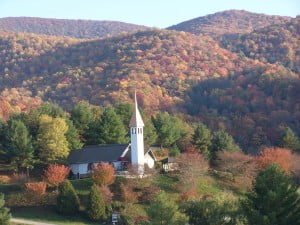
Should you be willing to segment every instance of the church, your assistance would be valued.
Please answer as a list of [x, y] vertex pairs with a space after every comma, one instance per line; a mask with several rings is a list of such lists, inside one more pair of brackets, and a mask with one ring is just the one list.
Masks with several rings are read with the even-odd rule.
[[145, 150], [144, 143], [144, 123], [138, 108], [137, 99], [135, 93], [135, 104], [134, 111], [131, 118], [129, 126], [130, 130], [131, 143], [127, 144], [119, 144], [89, 145], [79, 150], [71, 151], [68, 159], [72, 173], [78, 177], [88, 175], [92, 170], [93, 165], [100, 163], [109, 163], [113, 165], [117, 174], [126, 171], [129, 165], [135, 166], [138, 168], [138, 172], [141, 174], [143, 173], [145, 164], [148, 168], [153, 168], [156, 160], [155, 156], [150, 148]]

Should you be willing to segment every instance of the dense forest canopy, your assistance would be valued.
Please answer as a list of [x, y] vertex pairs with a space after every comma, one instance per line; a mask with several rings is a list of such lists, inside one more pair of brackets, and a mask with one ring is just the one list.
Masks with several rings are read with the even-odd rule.
[[[299, 18], [291, 18], [250, 13], [243, 11], [227, 11], [205, 17], [205, 21], [218, 32], [197, 35], [181, 31], [161, 30], [157, 29], [120, 34], [112, 37], [93, 40], [0, 31], [0, 87], [2, 103], [0, 113], [1, 119], [7, 120], [11, 113], [26, 112], [39, 106], [41, 101], [56, 102], [69, 111], [77, 103], [84, 100], [96, 105], [108, 106], [124, 102], [132, 102], [134, 90], [137, 90], [138, 99], [147, 116], [154, 115], [160, 111], [167, 111], [172, 114], [177, 114], [190, 124], [201, 121], [214, 131], [220, 129], [226, 129], [246, 151], [258, 150], [261, 146], [274, 145], [288, 126], [299, 135], [300, 129], [300, 103], [299, 58], [299, 28]], [[233, 33], [248, 33], [224, 35], [224, 28]], [[236, 24], [231, 22], [238, 18], [245, 22]], [[239, 29], [235, 26], [246, 23]], [[228, 24], [233, 25], [232, 29], [228, 29]], [[11, 96], [19, 96], [13, 101]]]

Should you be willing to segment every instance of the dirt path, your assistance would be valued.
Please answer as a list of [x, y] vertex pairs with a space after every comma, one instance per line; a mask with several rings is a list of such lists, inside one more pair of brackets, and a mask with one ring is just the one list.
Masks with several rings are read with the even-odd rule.
[[52, 224], [40, 222], [32, 221], [23, 219], [19, 219], [13, 218], [9, 221], [16, 223], [24, 224], [29, 225], [55, 225], [57, 224]]

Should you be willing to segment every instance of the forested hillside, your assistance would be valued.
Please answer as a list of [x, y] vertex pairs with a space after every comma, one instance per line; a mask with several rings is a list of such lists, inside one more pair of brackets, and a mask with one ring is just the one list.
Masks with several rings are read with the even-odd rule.
[[[252, 59], [247, 57], [228, 43], [226, 46], [233, 49], [236, 53], [221, 47], [219, 42], [208, 36], [168, 30], [149, 30], [102, 39], [90, 40], [0, 31], [0, 90], [5, 98], [12, 99], [9, 93], [19, 92], [21, 97], [26, 90], [22, 108], [10, 100], [4, 100], [10, 104], [3, 104], [1, 118], [6, 120], [10, 113], [24, 111], [37, 105], [30, 105], [30, 98], [54, 102], [70, 110], [74, 104], [82, 100], [88, 101], [92, 104], [105, 106], [122, 102], [132, 102], [132, 95], [136, 89], [141, 107], [149, 114], [154, 114], [159, 111], [166, 111], [179, 114], [187, 121], [192, 122], [202, 121], [213, 130], [227, 129], [244, 149], [251, 151], [265, 145], [274, 145], [287, 126], [300, 133], [300, 91], [300, 82], [297, 67], [297, 58], [299, 54], [297, 48], [297, 19], [285, 24], [269, 26], [248, 35], [270, 30], [271, 34], [266, 34], [271, 42], [281, 29], [280, 44], [291, 50], [280, 56], [283, 51], [279, 50], [275, 64], [269, 64], [268, 56], [277, 51], [277, 45], [264, 45], [262, 40], [257, 44], [262, 50]], [[243, 42], [236, 42], [242, 47]]]
[[216, 38], [224, 34], [240, 33], [241, 34], [248, 33], [254, 30], [275, 24], [282, 24], [292, 19], [288, 17], [276, 16], [272, 16], [263, 14], [253, 13], [242, 10], [230, 10], [216, 13], [186, 21], [176, 25], [167, 28], [171, 30], [184, 31], [189, 32], [195, 34], [203, 34], [211, 36]]
[[0, 18], [0, 30], [6, 31], [21, 32], [41, 34], [51, 35], [58, 36], [66, 36], [78, 38], [94, 38], [105, 37], [110, 35], [114, 35], [118, 34], [122, 32], [132, 32], [140, 30], [144, 30], [148, 27], [138, 25], [115, 21], [104, 21], [82, 20], [53, 19], [40, 18], [30, 17], [8, 17], [6, 18]]
[[259, 61], [284, 65], [286, 67], [298, 73], [300, 72], [300, 16], [290, 21], [283, 24], [278, 25], [273, 25], [260, 29], [254, 31], [248, 34], [240, 35], [226, 35], [222, 38], [222, 42], [225, 48], [227, 48], [232, 51], [239, 53], [251, 58], [261, 60]]

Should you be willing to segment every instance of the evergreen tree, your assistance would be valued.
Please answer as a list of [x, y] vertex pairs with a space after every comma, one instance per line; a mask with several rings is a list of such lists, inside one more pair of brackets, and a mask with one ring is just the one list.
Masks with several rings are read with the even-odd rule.
[[115, 112], [113, 108], [109, 107], [104, 110], [104, 111], [101, 117], [101, 119], [98, 126], [99, 127], [98, 136], [99, 134], [98, 143], [105, 144], [121, 144], [126, 143], [128, 142], [128, 138], [126, 137], [127, 133], [120, 119]]
[[144, 136], [145, 144], [149, 145], [150, 146], [156, 143], [157, 139], [157, 134], [154, 126], [151, 120], [150, 119], [146, 119], [145, 121], [144, 119], [145, 124], [144, 131]]
[[59, 185], [59, 193], [57, 199], [57, 209], [60, 213], [65, 214], [74, 214], [78, 212], [79, 211], [80, 203], [77, 193], [75, 191], [73, 186], [69, 180], [67, 180], [65, 181]]
[[300, 224], [300, 199], [296, 186], [292, 181], [290, 177], [286, 176], [283, 170], [277, 165], [274, 164], [258, 174], [251, 192], [247, 193], [245, 199], [241, 203], [245, 215], [249, 224], [262, 225], [296, 225]]
[[93, 115], [92, 108], [90, 104], [86, 102], [80, 102], [79, 104], [75, 105], [72, 109], [71, 114], [71, 118], [75, 126], [79, 131], [82, 136], [89, 128], [89, 126], [95, 120]]
[[66, 119], [66, 124], [67, 122], [68, 129], [65, 135], [66, 138], [68, 142], [68, 148], [71, 150], [76, 150], [82, 148], [83, 144], [80, 139], [79, 136], [79, 134], [73, 123], [70, 119]]
[[39, 127], [37, 139], [37, 143], [40, 151], [39, 154], [40, 159], [48, 162], [67, 157], [69, 153], [68, 143], [65, 135], [68, 129], [68, 127], [64, 119], [60, 118], [53, 118], [47, 115], [41, 115], [39, 119]]
[[180, 119], [174, 116], [170, 116], [167, 112], [159, 112], [155, 118], [152, 118], [152, 121], [156, 130], [156, 132], [158, 136], [158, 143], [162, 146], [168, 147], [171, 146], [185, 136], [185, 132], [184, 128], [183, 123]]
[[93, 184], [89, 195], [89, 199], [87, 211], [88, 215], [90, 219], [95, 220], [105, 219], [106, 218], [105, 207], [105, 203], [102, 194], [99, 189], [99, 187], [95, 184]]
[[165, 192], [161, 191], [146, 210], [149, 217], [150, 222], [145, 224], [154, 225], [182, 225], [187, 223], [188, 219], [185, 215], [179, 212], [178, 207], [174, 201], [170, 198], [168, 196]]
[[128, 128], [132, 114], [133, 114], [133, 105], [128, 103], [120, 103], [115, 107], [115, 111], [116, 113], [120, 118], [125, 128]]
[[3, 194], [0, 194], [0, 224], [3, 225], [8, 225], [10, 224], [9, 220], [10, 222], [11, 215], [8, 208], [4, 207], [5, 203], [4, 196]]
[[223, 130], [221, 130], [215, 133], [214, 134], [212, 141], [211, 154], [211, 158], [214, 159], [216, 158], [217, 152], [222, 151], [235, 152], [239, 152], [240, 150], [239, 146], [235, 143], [234, 139], [228, 133]]
[[200, 123], [196, 128], [194, 131], [193, 140], [193, 144], [195, 145], [199, 152], [200, 153], [207, 157], [209, 157], [209, 152], [212, 142], [212, 136], [211, 132], [204, 124]]
[[280, 147], [281, 147], [290, 149], [294, 151], [300, 151], [300, 143], [297, 137], [293, 131], [288, 127], [287, 127], [283, 133], [281, 137], [280, 144], [279, 143]]
[[220, 203], [213, 199], [200, 199], [202, 200], [188, 202], [185, 206], [185, 213], [189, 216], [189, 225], [218, 225], [222, 224], [235, 225], [239, 223], [237, 223], [238, 217], [237, 219], [238, 210], [235, 203], [229, 202], [224, 202]]
[[6, 154], [10, 160], [11, 165], [17, 170], [20, 168], [28, 168], [28, 169], [33, 167], [34, 161], [33, 148], [31, 138], [27, 129], [23, 122], [19, 120], [18, 120], [13, 119], [8, 121], [7, 131], [6, 133], [5, 142], [6, 142], [5, 146]]

